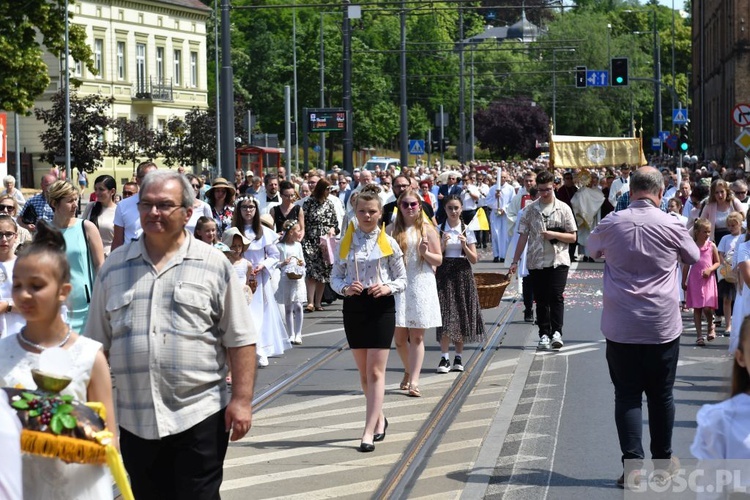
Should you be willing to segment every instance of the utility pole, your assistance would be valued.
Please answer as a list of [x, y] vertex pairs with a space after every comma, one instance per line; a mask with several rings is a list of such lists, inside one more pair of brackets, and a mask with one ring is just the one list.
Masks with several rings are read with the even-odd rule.
[[234, 178], [234, 169], [235, 147], [233, 81], [233, 71], [231, 61], [230, 26], [230, 0], [221, 0], [221, 41], [222, 57], [221, 80], [221, 118], [220, 129], [222, 146], [221, 151], [222, 164], [220, 166], [220, 171], [223, 177], [232, 182]]
[[350, 0], [343, 0], [343, 24], [342, 28], [343, 48], [342, 66], [343, 74], [343, 84], [342, 107], [344, 108], [346, 115], [347, 126], [344, 133], [343, 146], [343, 169], [350, 173], [353, 172], [353, 111], [351, 99], [351, 26], [349, 14]]
[[408, 166], [408, 146], [409, 142], [408, 137], [408, 118], [407, 95], [406, 64], [406, 17], [405, 2], [402, 0], [401, 4], [400, 21], [400, 82], [400, 160], [402, 167]]
[[466, 126], [465, 105], [464, 50], [464, 21], [462, 4], [459, 4], [459, 28], [458, 32], [459, 44], [459, 138], [457, 146], [458, 160], [461, 164], [465, 163]]

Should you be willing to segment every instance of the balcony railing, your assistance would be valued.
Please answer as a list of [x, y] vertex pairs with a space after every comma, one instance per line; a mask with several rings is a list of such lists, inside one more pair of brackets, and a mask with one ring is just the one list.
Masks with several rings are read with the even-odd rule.
[[140, 100], [173, 101], [173, 92], [172, 79], [160, 79], [152, 77], [149, 79], [139, 79], [135, 81], [132, 90], [133, 99]]

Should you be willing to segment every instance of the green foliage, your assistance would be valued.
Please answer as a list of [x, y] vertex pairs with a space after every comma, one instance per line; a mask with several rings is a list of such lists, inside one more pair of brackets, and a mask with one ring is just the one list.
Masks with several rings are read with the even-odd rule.
[[[100, 167], [107, 151], [107, 146], [104, 140], [105, 131], [111, 126], [111, 120], [108, 112], [115, 99], [111, 97], [104, 97], [99, 94], [93, 94], [78, 98], [76, 91], [72, 90], [70, 96], [70, 126], [72, 167], [91, 172]], [[42, 156], [42, 160], [52, 163], [56, 163], [54, 158], [65, 155], [65, 107], [64, 92], [61, 90], [52, 97], [52, 107], [47, 109], [37, 108], [33, 111], [37, 119], [43, 121], [48, 128], [39, 136], [46, 151]]]
[[[0, 82], [0, 109], [26, 114], [32, 109], [35, 100], [50, 84], [49, 70], [43, 59], [44, 51], [48, 50], [54, 54], [62, 54], [64, 48], [65, 0], [0, 0]], [[69, 27], [71, 56], [76, 60], [84, 61], [88, 68], [93, 71], [92, 51], [85, 43], [85, 33], [82, 27], [75, 25], [70, 14], [71, 23]]]

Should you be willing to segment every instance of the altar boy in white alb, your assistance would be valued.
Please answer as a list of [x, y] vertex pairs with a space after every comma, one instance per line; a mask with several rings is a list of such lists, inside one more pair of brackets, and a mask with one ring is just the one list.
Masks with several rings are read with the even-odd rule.
[[492, 238], [493, 262], [503, 262], [510, 239], [510, 230], [513, 224], [509, 219], [507, 213], [507, 209], [515, 194], [515, 189], [508, 183], [509, 177], [506, 172], [499, 172], [500, 183], [491, 187], [486, 198], [486, 204], [491, 210], [490, 224], [492, 233]]

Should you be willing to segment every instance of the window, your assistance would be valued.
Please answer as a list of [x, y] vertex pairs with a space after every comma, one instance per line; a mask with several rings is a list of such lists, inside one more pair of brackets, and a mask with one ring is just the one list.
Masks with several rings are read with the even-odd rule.
[[198, 52], [190, 52], [190, 76], [191, 80], [190, 83], [191, 87], [197, 87], [198, 79], [198, 70], [197, 66], [198, 62]]
[[147, 92], [146, 73], [146, 44], [142, 43], [136, 43], [136, 83], [138, 92]]
[[158, 83], [161, 84], [164, 82], [164, 47], [156, 47], [156, 74]]
[[94, 40], [94, 66], [97, 73], [96, 78], [102, 78], [103, 72], [103, 47], [104, 43], [103, 39], [98, 38]]
[[77, 77], [83, 76], [82, 75], [82, 65], [81, 61], [74, 61], [73, 70], [73, 75]]
[[126, 76], [125, 53], [125, 41], [118, 41], [117, 44], [116, 54], [117, 60], [117, 80], [125, 80]]
[[181, 50], [174, 50], [174, 68], [173, 81], [175, 86], [179, 86], [181, 83]]
[[157, 132], [162, 133], [165, 131], [166, 127], [166, 120], [164, 119], [158, 119], [157, 122]]

